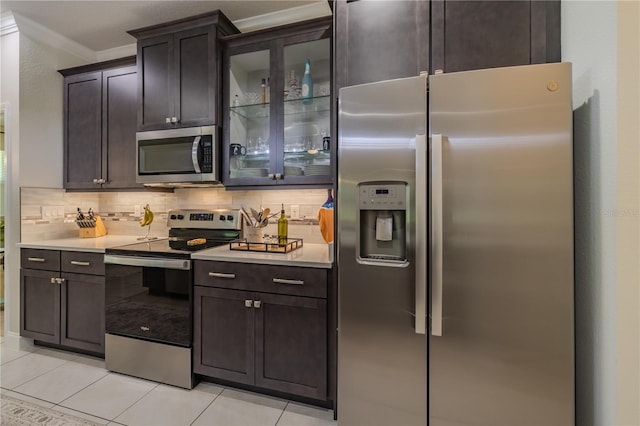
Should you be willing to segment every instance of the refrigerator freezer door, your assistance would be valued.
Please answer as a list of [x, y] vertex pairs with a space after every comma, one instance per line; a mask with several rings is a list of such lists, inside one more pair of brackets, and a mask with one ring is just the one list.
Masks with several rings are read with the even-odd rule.
[[429, 422], [430, 426], [455, 425], [574, 425], [573, 214], [571, 64], [558, 63], [435, 75], [430, 78], [430, 132], [442, 135], [442, 283], [442, 336], [429, 335]]
[[[425, 425], [427, 421], [426, 342], [424, 331], [425, 312], [422, 307], [422, 330], [416, 330], [416, 287], [415, 276], [417, 263], [426, 263], [426, 258], [416, 258], [417, 247], [416, 230], [416, 143], [425, 142], [427, 120], [426, 76], [341, 88], [339, 99], [338, 208], [339, 322], [338, 327], [338, 423], [344, 425]], [[395, 218], [407, 215], [402, 227], [406, 232], [406, 262], [389, 262], [359, 259], [360, 224], [377, 223], [371, 210], [360, 210], [359, 204], [374, 200], [359, 197], [361, 188], [376, 196], [375, 183], [381, 183], [379, 192], [384, 199], [387, 190], [396, 192], [388, 201], [390, 210], [399, 209], [397, 198], [407, 199], [401, 214], [394, 216], [393, 238], [400, 227]], [[366, 242], [381, 247], [390, 246], [389, 242], [372, 237]], [[399, 187], [407, 197], [399, 197]], [[426, 211], [419, 216], [426, 221]], [[418, 289], [418, 295], [426, 293]], [[420, 243], [427, 244], [424, 237]]]

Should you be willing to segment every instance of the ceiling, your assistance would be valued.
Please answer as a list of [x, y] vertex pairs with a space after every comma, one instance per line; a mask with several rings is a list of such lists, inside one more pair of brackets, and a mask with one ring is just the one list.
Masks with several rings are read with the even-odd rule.
[[0, 5], [0, 13], [9, 12], [32, 21], [81, 45], [95, 52], [116, 48], [132, 44], [136, 41], [126, 31], [158, 24], [219, 9], [243, 32], [265, 26], [271, 21], [276, 25], [283, 24], [283, 17], [290, 22], [332, 14], [327, 0], [278, 0], [172, 1], [141, 0], [133, 1], [95, 1], [89, 0], [57, 1], [1, 0]]

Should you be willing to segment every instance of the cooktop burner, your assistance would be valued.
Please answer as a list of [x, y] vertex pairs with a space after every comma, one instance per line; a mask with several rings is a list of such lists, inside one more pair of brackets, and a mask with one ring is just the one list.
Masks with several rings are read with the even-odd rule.
[[227, 244], [240, 237], [241, 229], [240, 215], [238, 210], [224, 209], [215, 210], [171, 210], [168, 215], [169, 237], [105, 249], [106, 254], [154, 257], [189, 258], [192, 252]]

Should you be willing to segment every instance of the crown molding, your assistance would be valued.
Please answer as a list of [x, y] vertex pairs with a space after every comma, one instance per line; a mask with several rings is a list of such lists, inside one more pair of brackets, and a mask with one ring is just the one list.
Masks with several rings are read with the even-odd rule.
[[103, 50], [95, 52], [95, 57], [97, 62], [102, 62], [110, 60], [117, 59], [130, 56], [136, 56], [137, 52], [137, 47], [135, 42], [131, 44]]
[[89, 62], [96, 62], [96, 52], [76, 42], [45, 27], [38, 23], [16, 13], [13, 14], [19, 31], [30, 37], [51, 47], [62, 50], [79, 57]]
[[0, 15], [0, 36], [2, 36], [17, 32], [18, 28], [16, 24], [14, 16], [11, 12], [5, 12]]
[[284, 25], [295, 22], [331, 15], [331, 9], [326, 1], [322, 1], [278, 11], [239, 20], [233, 21], [233, 24], [243, 33], [273, 27]]

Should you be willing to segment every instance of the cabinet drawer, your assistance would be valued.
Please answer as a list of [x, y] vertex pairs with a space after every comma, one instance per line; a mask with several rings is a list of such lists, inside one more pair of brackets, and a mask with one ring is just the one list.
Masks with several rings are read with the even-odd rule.
[[60, 271], [60, 251], [54, 250], [22, 248], [21, 251], [21, 268], [44, 270], [55, 271]]
[[104, 258], [104, 254], [100, 253], [88, 252], [62, 251], [61, 254], [61, 270], [64, 272], [78, 273], [96, 275], [105, 275]]
[[327, 290], [327, 270], [318, 268], [309, 268], [286, 266], [266, 265], [226, 262], [204, 261], [195, 261], [194, 271], [195, 285], [254, 291], [312, 297], [326, 298]]

